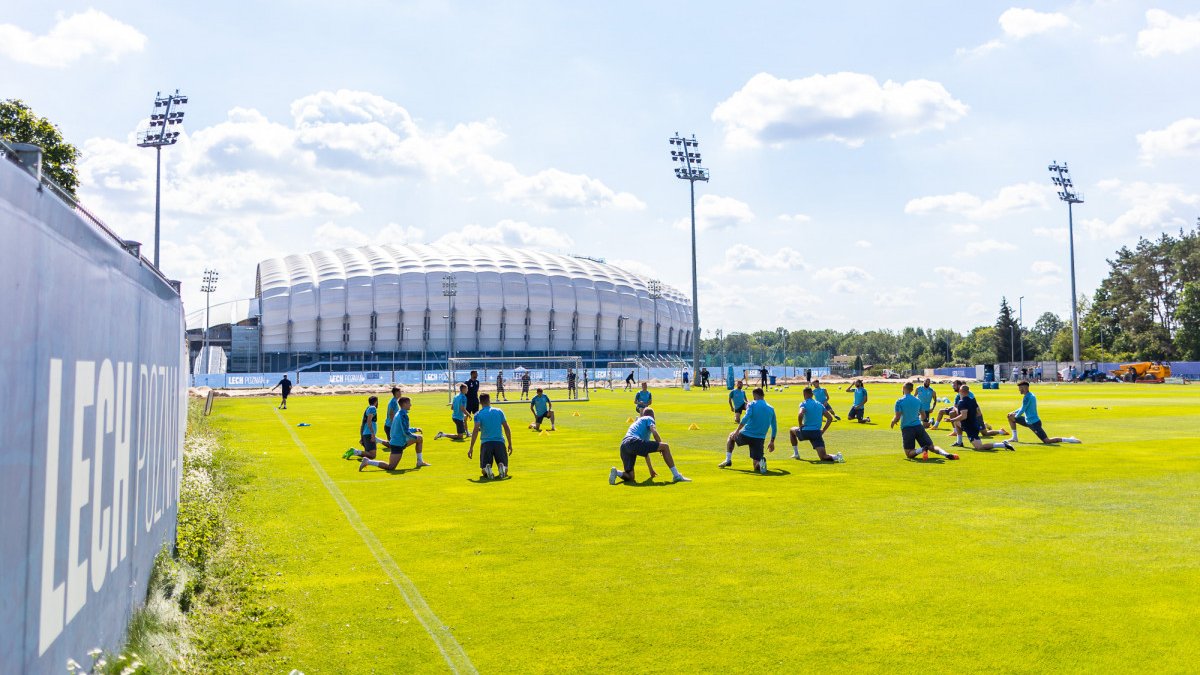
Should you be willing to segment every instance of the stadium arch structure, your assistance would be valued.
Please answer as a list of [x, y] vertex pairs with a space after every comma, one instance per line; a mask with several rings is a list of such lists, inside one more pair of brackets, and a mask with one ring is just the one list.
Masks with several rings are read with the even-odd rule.
[[[601, 260], [498, 246], [446, 245], [373, 245], [273, 258], [258, 263], [254, 307], [258, 312], [258, 370], [273, 372], [327, 367], [332, 370], [444, 368], [448, 358], [579, 355], [591, 366], [640, 355], [663, 358], [691, 353], [692, 302], [678, 290], [663, 284], [660, 298], [651, 298], [649, 280]], [[453, 274], [455, 295], [444, 295], [444, 279]]]

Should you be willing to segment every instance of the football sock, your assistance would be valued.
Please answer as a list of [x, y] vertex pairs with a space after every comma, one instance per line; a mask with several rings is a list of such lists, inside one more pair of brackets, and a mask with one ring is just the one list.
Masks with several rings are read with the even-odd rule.
[[416, 459], [419, 464], [422, 460], [422, 452], [418, 452], [417, 454], [416, 452]]
[[732, 453], [731, 451], [727, 451], [726, 456], [726, 461], [730, 461], [731, 463], [732, 457]]
[[671, 471], [674, 478], [682, 478], [682, 474], [680, 472], [677, 467], [670, 467], [670, 471]]
[[1074, 437], [1066, 437], [1062, 440], [1068, 443], [1079, 444], [1083, 442]]

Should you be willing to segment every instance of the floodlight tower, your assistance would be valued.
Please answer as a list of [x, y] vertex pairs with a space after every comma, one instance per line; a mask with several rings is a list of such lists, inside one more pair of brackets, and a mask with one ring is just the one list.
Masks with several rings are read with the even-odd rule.
[[154, 266], [158, 269], [160, 262], [161, 162], [161, 151], [164, 146], [174, 145], [178, 139], [185, 112], [182, 107], [188, 103], [188, 97], [180, 94], [177, 88], [174, 94], [163, 96], [157, 93], [147, 129], [138, 135], [138, 147], [152, 147], [156, 149], [156, 186], [155, 199]]
[[1024, 353], [1023, 344], [1024, 340], [1023, 325], [1023, 296], [1019, 296], [1019, 313], [1018, 324], [1022, 329], [1022, 333], [1020, 343], [1020, 353], [1021, 367], [1024, 368]]
[[651, 279], [648, 284], [649, 298], [652, 300], [654, 308], [654, 326], [655, 346], [654, 351], [656, 358], [659, 353], [659, 330], [657, 316], [657, 301], [662, 298], [662, 291], [663, 287], [661, 281], [656, 279]]
[[453, 379], [453, 373], [449, 371], [450, 365], [449, 359], [453, 358], [454, 342], [454, 328], [455, 324], [454, 299], [457, 293], [457, 281], [454, 273], [450, 273], [442, 278], [442, 290], [443, 294], [448, 300], [449, 313], [447, 317], [448, 321], [448, 347], [447, 358], [448, 378]]
[[1068, 224], [1070, 267], [1071, 287], [1071, 304], [1073, 355], [1073, 364], [1076, 372], [1081, 372], [1081, 361], [1080, 338], [1077, 306], [1073, 227], [1073, 205], [1084, 203], [1083, 195], [1074, 189], [1067, 163], [1059, 164], [1053, 160], [1048, 169], [1051, 174], [1052, 183], [1060, 189], [1057, 194], [1060, 199], [1068, 205]]
[[208, 375], [210, 357], [208, 351], [208, 347], [209, 327], [210, 321], [209, 317], [211, 293], [215, 291], [219, 274], [216, 270], [206, 269], [203, 275], [203, 282], [200, 290], [206, 295], [206, 303], [205, 328], [202, 343], [202, 352], [204, 359], [204, 374]]
[[691, 212], [691, 240], [693, 295], [693, 327], [691, 343], [693, 362], [692, 372], [694, 377], [699, 371], [699, 346], [698, 289], [696, 243], [695, 181], [709, 182], [709, 170], [701, 167], [701, 156], [698, 151], [698, 142], [693, 134], [691, 139], [685, 139], [677, 133], [669, 141], [670, 145], [675, 148], [671, 152], [672, 160], [681, 164], [674, 169], [677, 178], [689, 181]]

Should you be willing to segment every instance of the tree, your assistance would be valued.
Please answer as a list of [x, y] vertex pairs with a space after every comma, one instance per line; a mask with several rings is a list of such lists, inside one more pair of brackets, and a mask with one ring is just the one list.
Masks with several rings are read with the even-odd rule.
[[23, 102], [17, 99], [0, 100], [0, 136], [9, 142], [29, 143], [41, 146], [43, 153], [43, 173], [74, 197], [78, 184], [76, 164], [80, 153], [75, 146], [65, 142], [58, 128], [45, 118], [38, 116]]
[[1026, 357], [1035, 359], [1050, 354], [1052, 341], [1059, 331], [1064, 327], [1065, 323], [1060, 317], [1050, 312], [1045, 312], [1039, 317], [1031, 331], [1027, 334], [1026, 347]]
[[853, 369], [856, 375], [860, 375], [862, 374], [864, 367], [863, 361], [860, 355], [856, 355], [853, 365]]
[[1019, 328], [1005, 297], [1002, 297], [1000, 312], [995, 327], [995, 354], [998, 362], [1013, 362], [1016, 358], [1014, 354], [1016, 341], [1019, 337]]
[[1178, 354], [1183, 358], [1191, 360], [1200, 360], [1200, 282], [1192, 281], [1184, 285], [1180, 303], [1176, 309], [1176, 319], [1179, 325], [1175, 340], [1175, 346]]

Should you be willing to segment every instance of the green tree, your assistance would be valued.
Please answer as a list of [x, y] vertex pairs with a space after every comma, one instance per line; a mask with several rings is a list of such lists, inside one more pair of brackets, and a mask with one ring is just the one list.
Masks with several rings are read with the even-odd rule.
[[995, 354], [998, 362], [1011, 362], [1016, 360], [1015, 354], [1017, 341], [1022, 337], [1011, 307], [1003, 296], [997, 321], [995, 325]]
[[41, 146], [43, 153], [43, 173], [74, 197], [78, 185], [78, 178], [76, 166], [79, 155], [78, 149], [64, 140], [59, 129], [48, 120], [35, 114], [23, 101], [16, 99], [0, 100], [0, 136], [9, 142], [29, 143]]
[[1176, 309], [1176, 319], [1178, 323], [1178, 330], [1175, 337], [1175, 344], [1176, 350], [1180, 357], [1190, 360], [1200, 360], [1200, 282], [1192, 281], [1184, 285], [1180, 303]]

